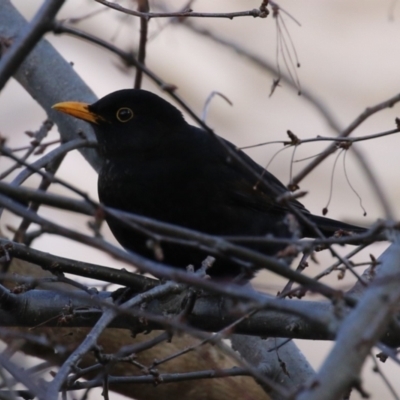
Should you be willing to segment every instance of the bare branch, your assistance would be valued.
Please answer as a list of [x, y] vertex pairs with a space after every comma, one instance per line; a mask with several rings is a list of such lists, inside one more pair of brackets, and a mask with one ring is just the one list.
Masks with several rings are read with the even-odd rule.
[[298, 400], [314, 400], [323, 398], [327, 400], [336, 400], [354, 385], [358, 385], [360, 381], [359, 374], [366, 358], [369, 354], [372, 347], [382, 335], [393, 315], [400, 300], [400, 291], [398, 283], [393, 277], [400, 274], [400, 239], [397, 234], [394, 242], [380, 258], [381, 264], [376, 276], [375, 282], [367, 288], [354, 310], [346, 317], [340, 330], [334, 347], [320, 369], [315, 378], [308, 382], [307, 388], [298, 396]]
[[29, 53], [47, 31], [53, 19], [63, 4], [65, 0], [46, 0], [35, 16], [30, 24], [26, 26], [26, 28], [19, 33], [17, 41], [11, 45], [11, 46], [0, 59], [0, 91], [11, 76], [12, 76]]
[[[58, 127], [63, 140], [67, 141], [79, 137], [79, 132], [84, 132], [88, 140], [94, 140], [94, 134], [85, 122], [63, 116], [51, 108], [54, 104], [69, 98], [90, 102], [94, 102], [96, 98], [93, 93], [60, 54], [45, 40], [41, 40], [24, 60], [17, 71], [14, 71], [14, 77], [43, 108]], [[0, 37], [7, 38], [17, 37], [27, 26], [27, 22], [13, 6], [9, 0], [0, 0]], [[98, 170], [101, 162], [96, 151], [92, 149], [81, 149], [82, 153], [91, 165]], [[42, 62], [51, 59], [51, 63]]]
[[240, 12], [224, 13], [204, 13], [194, 12], [191, 10], [180, 12], [176, 12], [170, 13], [166, 12], [160, 13], [153, 13], [130, 10], [116, 3], [105, 0], [94, 0], [97, 2], [115, 10], [122, 12], [126, 14], [139, 17], [148, 19], [155, 18], [168, 18], [173, 17], [182, 18], [189, 17], [212, 18], [223, 18], [232, 19], [238, 17], [246, 17], [250, 16], [256, 18], [266, 18], [269, 13], [267, 9], [261, 6], [260, 9], [255, 9], [247, 11]]

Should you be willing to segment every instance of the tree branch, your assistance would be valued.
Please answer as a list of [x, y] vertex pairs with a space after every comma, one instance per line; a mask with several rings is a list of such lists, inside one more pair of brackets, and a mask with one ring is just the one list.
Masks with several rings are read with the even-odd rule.
[[11, 45], [11, 46], [0, 59], [0, 90], [2, 89], [7, 81], [15, 72], [26, 57], [28, 53], [32, 50], [49, 28], [54, 18], [63, 4], [65, 0], [46, 0], [41, 7], [31, 22], [22, 30], [19, 33], [16, 40]]
[[[14, 73], [14, 77], [25, 89], [42, 107], [57, 125], [63, 141], [68, 141], [78, 137], [79, 132], [84, 132], [88, 140], [95, 141], [95, 135], [85, 122], [65, 116], [51, 108], [55, 103], [63, 101], [67, 98], [85, 101], [91, 103], [96, 101], [96, 97], [79, 76], [75, 73], [73, 69], [47, 41], [41, 40], [21, 64], [18, 70]], [[27, 22], [13, 6], [9, 0], [0, 0], [0, 37], [7, 40], [17, 36], [27, 28]], [[79, 149], [87, 160], [97, 171], [102, 163], [96, 151], [91, 149]], [[43, 62], [50, 59], [52, 62]]]
[[370, 354], [370, 350], [383, 334], [393, 316], [400, 300], [400, 287], [397, 279], [400, 273], [400, 236], [396, 234], [395, 241], [380, 257], [381, 265], [376, 273], [376, 277], [372, 284], [366, 289], [358, 304], [350, 314], [346, 317], [340, 330], [335, 344], [328, 357], [315, 377], [307, 383], [307, 388], [298, 396], [298, 400], [315, 400], [323, 398], [327, 400], [336, 400], [352, 387], [360, 385], [360, 379], [359, 375], [366, 358]]

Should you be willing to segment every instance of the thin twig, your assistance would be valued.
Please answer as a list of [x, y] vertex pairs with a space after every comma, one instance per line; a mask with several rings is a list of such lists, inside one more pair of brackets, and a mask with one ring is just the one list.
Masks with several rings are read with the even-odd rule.
[[257, 143], [258, 144], [240, 147], [241, 150], [254, 148], [259, 147], [266, 145], [273, 144], [282, 144], [286, 146], [297, 145], [308, 143], [312, 143], [324, 141], [329, 141], [339, 143], [350, 143], [348, 144], [379, 138], [395, 134], [400, 132], [399, 128], [390, 130], [379, 133], [357, 137], [348, 137], [344, 138], [340, 137], [330, 137], [318, 136], [314, 138], [299, 139], [299, 141], [294, 144], [286, 140]]
[[[234, 367], [229, 369], [223, 369], [207, 370], [178, 373], [171, 373], [157, 374], [157, 376], [152, 375], [136, 376], [128, 376], [130, 377], [122, 376], [109, 376], [109, 384], [158, 384], [156, 385], [174, 382], [181, 382], [193, 380], [210, 379], [220, 378], [232, 376], [251, 376], [251, 374], [247, 368]], [[99, 378], [94, 380], [82, 382], [78, 382], [68, 388], [67, 390], [77, 390], [102, 386], [102, 382]]]
[[[396, 94], [396, 95], [389, 99], [380, 103], [376, 104], [375, 106], [369, 107], [354, 120], [348, 127], [341, 131], [339, 138], [346, 138], [358, 127], [367, 119], [374, 114], [384, 109], [393, 107], [396, 103], [400, 101], [400, 94]], [[326, 158], [338, 149], [335, 145], [330, 145], [324, 152], [315, 159], [307, 166], [292, 179], [289, 185], [296, 185], [306, 176], [314, 169]], [[385, 196], [381, 196], [380, 199], [385, 208], [386, 215], [389, 217], [394, 215], [388, 204]]]
[[[140, 21], [140, 35], [138, 55], [138, 60], [141, 64], [145, 65], [146, 48], [148, 31], [148, 27], [149, 19], [141, 16]], [[136, 89], [140, 89], [142, 80], [143, 72], [142, 68], [137, 68], [136, 73], [134, 87]], [[138, 5], [138, 11], [142, 13], [147, 13], [150, 9], [149, 5], [148, 0], [139, 0]]]
[[232, 19], [238, 17], [251, 17], [266, 18], [268, 15], [268, 11], [265, 9], [261, 10], [259, 9], [255, 9], [247, 11], [240, 12], [222, 13], [209, 13], [193, 12], [192, 10], [188, 10], [183, 12], [171, 12], [153, 13], [136, 11], [123, 7], [116, 3], [104, 0], [94, 0], [97, 2], [115, 10], [122, 12], [126, 14], [143, 18], [151, 19], [152, 18], [169, 18], [173, 17], [180, 18], [189, 17], [212, 18], [223, 18]]
[[[23, 219], [20, 224], [14, 236], [14, 241], [24, 242], [27, 244], [25, 241], [25, 234], [28, 229], [30, 225], [30, 220]], [[47, 166], [47, 171], [46, 172], [53, 176], [54, 176], [59, 167], [60, 167], [65, 155], [63, 155], [56, 159]], [[49, 188], [51, 184], [50, 180], [46, 178], [42, 178], [38, 190], [44, 192]], [[30, 204], [29, 209], [34, 212], [38, 211], [40, 206], [40, 202], [35, 202]], [[3, 268], [3, 272], [6, 272], [8, 270]]]
[[[109, 308], [103, 312], [102, 316], [84, 340], [79, 346], [68, 358], [63, 364], [54, 379], [49, 385], [46, 392], [47, 398], [52, 399], [57, 398], [58, 394], [72, 367], [74, 365], [95, 345], [97, 340], [100, 335], [112, 320], [117, 316], [117, 311]], [[176, 290], [177, 284], [173, 282], [167, 282], [164, 284], [153, 288], [142, 294], [140, 294], [120, 305], [120, 309], [128, 309], [150, 300], [172, 292]]]

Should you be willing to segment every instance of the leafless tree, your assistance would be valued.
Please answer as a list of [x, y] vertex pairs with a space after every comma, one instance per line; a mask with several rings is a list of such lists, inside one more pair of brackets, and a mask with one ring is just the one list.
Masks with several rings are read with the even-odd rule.
[[[129, 1], [119, 3], [99, 0], [83, 2], [44, 0], [28, 22], [9, 0], [0, 0], [0, 85], [5, 105], [14, 79], [33, 97], [2, 112], [2, 121], [8, 121], [0, 138], [1, 273], [0, 334], [6, 346], [0, 356], [1, 398], [94, 398], [93, 388], [101, 387], [103, 398], [113, 398], [117, 392], [134, 399], [186, 398], [195, 399], [338, 399], [368, 397], [369, 383], [362, 380], [361, 370], [370, 359], [391, 396], [397, 400], [396, 383], [386, 378], [381, 364], [389, 358], [398, 369], [399, 324], [397, 316], [399, 298], [400, 246], [396, 213], [374, 163], [369, 163], [361, 144], [389, 140], [400, 130], [400, 121], [384, 114], [399, 102], [400, 94], [391, 94], [367, 104], [344, 128], [313, 88], [303, 84], [298, 66], [296, 38], [286, 24], [297, 24], [296, 15], [279, 3], [264, 1], [242, 12], [229, 3], [212, 4]], [[96, 101], [96, 96], [71, 65], [57, 52], [68, 36], [69, 54], [82, 51], [76, 44], [81, 39], [88, 61], [99, 50], [106, 66], [92, 64], [93, 82], [117, 89], [121, 75], [126, 86], [154, 90], [178, 106], [191, 121], [213, 134], [220, 116], [233, 101], [229, 95], [215, 87], [205, 101], [190, 100], [191, 85], [210, 77], [204, 70], [213, 67], [213, 61], [192, 55], [214, 45], [224, 71], [215, 68], [214, 78], [232, 85], [227, 72], [235, 62], [263, 72], [269, 83], [260, 92], [270, 103], [285, 90], [286, 99], [298, 99], [323, 120], [328, 134], [300, 135], [301, 124], [282, 111], [286, 135], [279, 134], [278, 144], [292, 152], [281, 164], [289, 165], [289, 189], [306, 203], [303, 181], [322, 169], [328, 189], [327, 199], [344, 187], [333, 180], [340, 159], [350, 194], [364, 200], [349, 176], [347, 153], [357, 162], [382, 217], [364, 234], [309, 240], [286, 239], [287, 249], [301, 255], [288, 263], [281, 258], [267, 256], [238, 245], [233, 238], [216, 237], [105, 207], [87, 190], [86, 171], [79, 177], [71, 177], [62, 170], [73, 166], [67, 159], [77, 149], [96, 172], [101, 164], [94, 135], [86, 123], [62, 115], [51, 108], [55, 103], [67, 100]], [[209, 249], [210, 255], [199, 270], [179, 271], [120, 248], [110, 240], [102, 221], [105, 213], [113, 213], [135, 228], [141, 226], [163, 238], [172, 238]], [[221, 254], [243, 261], [250, 266], [281, 278], [274, 293], [269, 279], [269, 293], [232, 282], [221, 283], [207, 278], [207, 267]], [[273, 27], [275, 52], [254, 51], [257, 45], [223, 31], [228, 20], [247, 31], [260, 29], [260, 25]], [[23, 145], [16, 145], [8, 130], [36, 102], [46, 114], [40, 127], [18, 135]], [[293, 339], [333, 341], [333, 346], [316, 372]], [[63, 238], [65, 247], [76, 241], [89, 253], [96, 248], [108, 262], [84, 261], [73, 251], [63, 251], [71, 256], [63, 257], [52, 247], [51, 237]], [[379, 130], [360, 134], [354, 132], [376, 115], [384, 115]], [[175, 60], [173, 38], [165, 39], [170, 30], [179, 38], [185, 60]], [[329, 254], [334, 260], [322, 256], [318, 274], [305, 268], [322, 254]], [[367, 247], [377, 243], [374, 253], [382, 250], [382, 241], [392, 244], [377, 258]], [[255, 94], [244, 101], [263, 112]], [[296, 166], [297, 153], [308, 157], [302, 169]], [[159, 67], [168, 53], [173, 71]], [[240, 106], [231, 110], [226, 128], [230, 128]], [[199, 48], [186, 47], [187, 36], [194, 37]], [[253, 79], [247, 70], [240, 83], [244, 86]], [[329, 171], [321, 168], [326, 159], [334, 160]], [[332, 278], [347, 279], [347, 286], [339, 285]], [[111, 36], [107, 24], [118, 28]], [[199, 69], [192, 71], [192, 56]], [[349, 219], [358, 220], [357, 216], [346, 214]], [[158, 49], [169, 47], [163, 55]]]

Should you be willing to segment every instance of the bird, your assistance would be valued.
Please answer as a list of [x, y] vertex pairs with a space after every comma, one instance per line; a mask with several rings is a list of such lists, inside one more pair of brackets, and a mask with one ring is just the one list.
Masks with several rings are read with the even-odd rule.
[[[295, 225], [289, 216], [298, 213], [317, 226], [323, 235], [330, 236], [339, 231], [362, 233], [367, 229], [310, 213], [300, 202], [291, 196], [287, 203], [278, 201], [278, 197], [290, 194], [285, 185], [232, 143], [206, 130], [189, 124], [177, 108], [154, 93], [140, 89], [122, 89], [109, 94], [92, 104], [70, 101], [54, 104], [54, 109], [87, 122], [93, 127], [98, 143], [98, 149], [103, 161], [98, 178], [98, 193], [100, 202], [106, 206], [219, 237], [238, 238], [238, 244], [271, 256], [281, 255], [287, 245], [247, 240], [240, 242], [240, 238], [261, 237], [287, 238], [298, 237], [318, 237], [316, 231], [301, 219], [294, 215]], [[158, 253], [146, 233], [125, 226], [113, 216], [106, 214], [106, 220], [117, 241], [126, 249], [152, 259], [158, 259], [170, 266], [182, 268], [192, 265], [198, 268], [207, 255], [207, 250], [201, 247], [187, 246], [176, 241], [161, 241]], [[207, 273], [214, 279], [231, 279], [238, 276], [251, 279], [255, 272], [245, 261], [219, 254]]]

